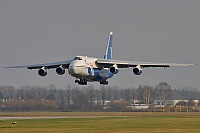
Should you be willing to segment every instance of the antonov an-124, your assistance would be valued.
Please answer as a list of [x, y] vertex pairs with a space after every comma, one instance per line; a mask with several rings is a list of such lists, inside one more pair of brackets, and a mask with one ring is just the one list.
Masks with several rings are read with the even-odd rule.
[[77, 83], [80, 85], [87, 85], [87, 82], [91, 82], [95, 81], [100, 82], [100, 84], [108, 85], [108, 79], [119, 73], [119, 68], [132, 68], [132, 72], [136, 75], [141, 75], [142, 73], [142, 69], [145, 68], [155, 68], [160, 67], [164, 68], [174, 66], [193, 66], [197, 64], [186, 64], [166, 63], [145, 62], [128, 61], [120, 60], [113, 60], [112, 57], [112, 50], [113, 32], [110, 32], [109, 38], [104, 58], [97, 58], [85, 56], [77, 56], [73, 59], [64, 61], [48, 63], [31, 65], [14, 66], [6, 67], [3, 68], [27, 68], [31, 70], [34, 69], [38, 69], [38, 74], [43, 77], [47, 75], [47, 70], [50, 69], [55, 69], [57, 74], [61, 75], [65, 74], [66, 69], [68, 69], [68, 71], [69, 75], [75, 77], [75, 83]]

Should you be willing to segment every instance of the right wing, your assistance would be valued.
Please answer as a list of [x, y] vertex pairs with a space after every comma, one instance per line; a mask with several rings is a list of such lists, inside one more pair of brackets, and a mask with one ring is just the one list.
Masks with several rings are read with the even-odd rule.
[[48, 63], [41, 64], [27, 65], [17, 66], [13, 66], [3, 67], [6, 68], [22, 68], [35, 69], [39, 69], [43, 67], [45, 67], [45, 69], [49, 69], [56, 68], [62, 65], [63, 68], [67, 68], [67, 70], [70, 64], [73, 60], [67, 60], [65, 61], [56, 62]]
[[161, 67], [166, 68], [164, 67], [179, 66], [194, 66], [197, 64], [185, 64], [169, 63], [163, 63], [149, 62], [145, 62], [129, 61], [117, 60], [101, 59], [97, 59], [97, 63], [100, 64], [102, 64], [104, 68], [105, 67], [109, 67], [115, 65], [117, 65], [119, 69], [120, 68], [126, 68], [140, 66], [143, 68], [147, 68], [152, 67], [152, 68], [157, 67]]

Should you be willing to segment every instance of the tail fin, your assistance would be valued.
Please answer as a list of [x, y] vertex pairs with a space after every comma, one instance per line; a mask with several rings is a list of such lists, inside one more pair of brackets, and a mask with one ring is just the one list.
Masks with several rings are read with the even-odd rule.
[[104, 59], [112, 59], [112, 44], [113, 36], [113, 32], [110, 32], [109, 38], [107, 46], [105, 56], [104, 54]]

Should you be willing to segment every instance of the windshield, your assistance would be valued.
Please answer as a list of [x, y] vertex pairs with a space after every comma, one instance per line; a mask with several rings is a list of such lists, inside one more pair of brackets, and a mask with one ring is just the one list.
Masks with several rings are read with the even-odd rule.
[[82, 60], [82, 58], [80, 57], [75, 57], [74, 60]]

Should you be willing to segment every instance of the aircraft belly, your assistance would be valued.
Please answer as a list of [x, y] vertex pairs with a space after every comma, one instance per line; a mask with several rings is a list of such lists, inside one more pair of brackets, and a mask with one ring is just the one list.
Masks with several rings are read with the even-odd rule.
[[90, 82], [97, 81], [98, 81], [102, 78], [98, 76], [87, 76], [83, 78]]
[[99, 81], [103, 79], [107, 79], [112, 77], [113, 75], [114, 74], [110, 73], [108, 69], [103, 69], [101, 70], [97, 68], [94, 68], [82, 66], [77, 67], [73, 66], [74, 67], [70, 67], [68, 70], [69, 74], [74, 77], [79, 78], [83, 78], [88, 81], [90, 82], [95, 81]]

